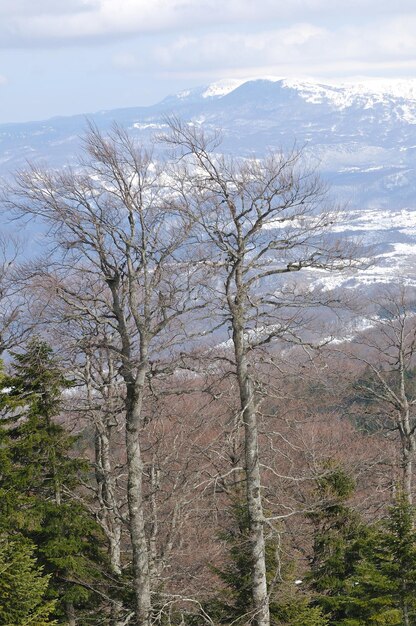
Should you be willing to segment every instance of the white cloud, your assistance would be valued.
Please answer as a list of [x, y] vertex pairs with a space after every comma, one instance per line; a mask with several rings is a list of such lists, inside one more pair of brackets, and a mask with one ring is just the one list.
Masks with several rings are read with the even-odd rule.
[[229, 69], [240, 67], [254, 68], [260, 65], [267, 66], [273, 66], [284, 61], [291, 63], [297, 60], [301, 54], [308, 50], [317, 48], [328, 39], [329, 35], [324, 29], [305, 24], [299, 24], [287, 29], [277, 29], [253, 34], [229, 33], [211, 33], [199, 38], [195, 37], [179, 37], [170, 45], [157, 47], [154, 53], [156, 61], [167, 69], [171, 69], [177, 67], [193, 69], [200, 68], [220, 68]]
[[100, 0], [65, 0], [65, 2], [60, 2], [56, 0], [36, 0], [36, 3], [32, 0], [1, 0], [0, 5], [0, 16], [4, 19], [20, 18], [24, 17], [29, 20], [35, 16], [50, 15], [66, 15], [84, 11], [90, 9], [98, 8]]
[[302, 23], [294, 24], [288, 28], [280, 28], [259, 32], [210, 32], [200, 37], [179, 36], [170, 44], [155, 46], [153, 53], [154, 61], [167, 71], [180, 67], [182, 72], [202, 70], [211, 70], [224, 75], [230, 75], [233, 71], [260, 70], [270, 73], [292, 75], [297, 72], [333, 72], [337, 66], [342, 71], [349, 68], [354, 71], [373, 70], [378, 67], [416, 68], [416, 14], [395, 18], [374, 20], [369, 26], [340, 26], [332, 30], [310, 23]]
[[282, 24], [301, 21], [314, 23], [320, 20], [332, 20], [347, 22], [351, 19], [361, 20], [370, 17], [409, 12], [414, 11], [414, 0], [401, 0], [395, 3], [385, 0], [291, 0], [285, 2], [274, 0], [160, 0], [66, 0], [62, 2], [54, 0], [0, 0], [0, 46], [52, 45], [81, 40], [99, 40], [105, 37], [117, 37], [147, 33], [215, 27], [227, 24], [235, 29], [244, 24], [249, 28], [257, 23], [277, 21]]

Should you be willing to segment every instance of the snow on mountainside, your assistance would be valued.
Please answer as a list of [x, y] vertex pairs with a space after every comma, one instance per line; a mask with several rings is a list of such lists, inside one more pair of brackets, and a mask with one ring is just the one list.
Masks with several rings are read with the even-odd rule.
[[308, 103], [317, 104], [329, 103], [339, 110], [354, 106], [358, 106], [364, 109], [369, 109], [381, 104], [388, 106], [394, 103], [398, 103], [397, 114], [403, 113], [403, 118], [410, 123], [416, 123], [416, 79], [401, 80], [397, 79], [384, 80], [370, 79], [352, 83], [323, 84], [316, 82], [294, 79], [288, 79], [273, 77], [263, 77], [265, 78], [220, 80], [205, 87], [179, 92], [176, 97], [180, 99], [195, 98], [212, 98], [225, 96], [247, 82], [253, 82], [261, 80], [276, 83], [280, 82], [284, 88], [296, 90], [301, 97]]
[[[362, 279], [370, 283], [392, 275], [397, 267], [413, 272], [416, 256], [416, 80], [364, 80], [341, 84], [324, 84], [310, 81], [266, 77], [261, 79], [220, 81], [171, 96], [154, 106], [104, 111], [88, 116], [103, 132], [109, 129], [114, 121], [126, 127], [146, 145], [155, 133], [166, 127], [165, 116], [173, 113], [192, 124], [203, 125], [208, 131], [220, 129], [223, 135], [222, 149], [228, 153], [244, 156], [261, 156], [269, 150], [291, 148], [295, 142], [304, 148], [306, 158], [314, 163], [331, 186], [333, 198], [348, 204], [352, 212], [340, 227], [345, 236], [361, 234], [372, 245], [377, 256], [377, 271], [370, 270]], [[24, 166], [27, 160], [44, 160], [53, 168], [74, 162], [86, 124], [85, 116], [73, 116], [23, 124], [0, 124], [0, 174], [6, 176], [15, 169]]]
[[331, 103], [336, 109], [345, 109], [349, 107], [356, 106], [366, 109], [372, 109], [378, 105], [395, 106], [397, 116], [402, 115], [402, 119], [410, 123], [416, 123], [416, 80], [401, 81], [397, 80], [387, 80], [360, 82], [354, 84], [324, 85], [316, 83], [291, 80], [285, 80], [284, 85], [289, 88], [296, 89], [302, 98], [313, 104]]

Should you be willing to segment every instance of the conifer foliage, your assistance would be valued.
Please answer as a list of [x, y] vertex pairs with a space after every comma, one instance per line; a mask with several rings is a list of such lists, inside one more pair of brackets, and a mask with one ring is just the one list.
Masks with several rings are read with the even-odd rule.
[[34, 546], [21, 537], [7, 538], [3, 535], [0, 539], [0, 625], [5, 626], [21, 626], [32, 624], [39, 626], [50, 626], [55, 623], [50, 617], [56, 602], [45, 600], [50, 576], [45, 576], [36, 562], [34, 555]]
[[310, 585], [315, 595], [317, 604], [322, 607], [326, 614], [330, 614], [335, 623], [343, 618], [348, 611], [349, 603], [349, 590], [348, 581], [354, 569], [355, 562], [358, 556], [354, 548], [357, 541], [365, 530], [358, 515], [348, 504], [349, 499], [352, 495], [355, 487], [354, 482], [344, 470], [331, 462], [326, 462], [323, 466], [323, 475], [317, 480], [315, 498], [317, 503], [315, 510], [307, 515], [313, 526], [313, 551], [310, 572], [308, 577]]
[[390, 509], [388, 517], [372, 527], [361, 549], [362, 554], [349, 581], [354, 612], [361, 619], [345, 622], [353, 626], [359, 626], [363, 623], [396, 626], [408, 626], [415, 623], [416, 615], [416, 539], [414, 529], [414, 512], [404, 496], [400, 495], [395, 504]]
[[326, 612], [331, 626], [409, 626], [416, 621], [416, 539], [414, 531], [414, 511], [404, 495], [399, 495], [385, 518], [378, 522], [366, 524], [348, 504], [348, 498], [353, 494], [354, 484], [350, 477], [341, 468], [335, 468], [318, 483], [321, 504], [309, 517], [315, 526], [315, 542], [310, 574], [308, 578], [315, 597], [315, 603]]
[[[230, 508], [230, 524], [220, 535], [227, 547], [228, 559], [222, 568], [213, 568], [225, 587], [221, 595], [211, 602], [207, 609], [207, 613], [214, 617], [219, 624], [243, 625], [252, 623], [254, 611], [250, 590], [251, 580], [251, 568], [249, 538], [249, 519], [245, 503], [240, 499], [235, 499]], [[320, 606], [311, 606], [309, 597], [296, 589], [294, 574], [292, 565], [287, 559], [283, 562], [281, 550], [276, 536], [270, 536], [266, 543], [266, 557], [268, 588], [270, 595], [270, 604], [271, 624], [278, 626], [327, 626], [327, 619]]]
[[91, 586], [98, 577], [102, 561], [101, 538], [96, 522], [79, 499], [74, 497], [74, 491], [80, 484], [87, 465], [71, 453], [76, 439], [56, 420], [61, 408], [62, 391], [71, 387], [71, 382], [65, 378], [49, 346], [39, 339], [33, 339], [23, 354], [14, 354], [11, 376], [3, 376], [3, 427], [1, 431], [3, 464], [4, 470], [0, 477], [0, 492], [8, 495], [0, 503], [0, 529], [9, 534], [17, 530], [34, 543], [37, 562], [44, 570], [49, 579], [48, 597], [57, 599], [56, 616], [63, 615], [68, 606], [83, 606], [91, 600]]

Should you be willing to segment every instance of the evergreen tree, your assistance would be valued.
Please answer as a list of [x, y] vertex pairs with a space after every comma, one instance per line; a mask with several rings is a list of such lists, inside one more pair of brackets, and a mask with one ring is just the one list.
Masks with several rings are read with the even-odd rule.
[[2, 396], [3, 414], [3, 428], [0, 433], [4, 470], [0, 476], [0, 494], [9, 494], [0, 504], [0, 527], [6, 529], [17, 528], [35, 543], [37, 560], [50, 577], [49, 593], [52, 598], [57, 598], [56, 616], [63, 618], [69, 606], [72, 612], [74, 606], [83, 606], [93, 598], [90, 589], [100, 576], [100, 568], [103, 561], [101, 546], [102, 537], [98, 525], [83, 505], [73, 497], [73, 492], [80, 484], [81, 479], [88, 466], [85, 462], [74, 457], [72, 451], [77, 438], [69, 435], [65, 428], [54, 420], [60, 411], [62, 391], [71, 387], [71, 383], [64, 377], [49, 346], [36, 338], [29, 343], [26, 353], [13, 355], [15, 359], [12, 375], [2, 379], [4, 390]]
[[314, 604], [322, 608], [325, 614], [330, 616], [330, 624], [349, 624], [348, 620], [354, 612], [355, 605], [351, 598], [351, 578], [361, 557], [361, 542], [367, 535], [367, 529], [356, 512], [348, 506], [348, 501], [354, 491], [354, 481], [343, 469], [330, 462], [324, 466], [325, 474], [317, 480], [316, 489], [317, 507], [307, 516], [314, 526], [314, 542], [310, 573], [305, 577], [314, 595]]
[[54, 608], [54, 602], [45, 600], [50, 576], [45, 576], [36, 562], [34, 555], [34, 547], [27, 541], [18, 536], [10, 537], [3, 535], [0, 539], [0, 626], [24, 626], [31, 624], [38, 626], [50, 626], [55, 623], [49, 618]]
[[[253, 606], [251, 592], [251, 568], [249, 538], [249, 519], [245, 503], [238, 499], [230, 506], [230, 525], [220, 536], [227, 546], [228, 560], [222, 568], [212, 568], [224, 584], [224, 589], [220, 596], [208, 604], [206, 611], [217, 623], [239, 625], [252, 623], [253, 615]], [[270, 608], [271, 624], [278, 626], [326, 626], [327, 621], [320, 607], [311, 607], [309, 597], [305, 596], [294, 584], [295, 577], [292, 564], [282, 561], [280, 547], [277, 541], [270, 538], [266, 542], [266, 555], [267, 575], [270, 597]], [[279, 577], [275, 576], [279, 568]]]
[[414, 512], [404, 497], [400, 497], [395, 505], [390, 509], [388, 518], [380, 523], [365, 525], [346, 502], [353, 492], [353, 481], [340, 469], [336, 468], [325, 477], [319, 480], [317, 490], [321, 503], [317, 510], [308, 516], [315, 526], [314, 551], [308, 581], [315, 595], [315, 604], [323, 609], [329, 616], [331, 626], [409, 626], [416, 622], [416, 537], [414, 531]]
[[371, 624], [382, 626], [408, 626], [416, 622], [416, 538], [414, 530], [414, 511], [404, 497], [400, 496], [389, 512], [389, 517], [381, 523], [374, 525], [363, 547], [362, 556], [349, 580], [352, 603], [355, 607], [355, 613], [360, 615], [360, 619], [353, 624]]
[[231, 522], [228, 528], [219, 534], [219, 538], [224, 541], [227, 547], [228, 559], [223, 568], [212, 568], [217, 575], [224, 584], [224, 591], [219, 598], [215, 600], [209, 610], [214, 613], [219, 623], [232, 623], [241, 624], [250, 621], [253, 608], [252, 604], [251, 583], [251, 572], [252, 568], [250, 555], [249, 534], [249, 519], [245, 504], [237, 499], [230, 507]]
[[29, 343], [26, 353], [18, 354], [14, 352], [13, 374], [6, 382], [10, 389], [6, 399], [9, 405], [16, 408], [11, 420], [13, 425], [8, 434], [15, 443], [13, 450], [13, 459], [28, 487], [36, 491], [38, 495], [44, 495], [46, 499], [54, 499], [58, 505], [62, 500], [62, 490], [66, 487], [70, 489], [77, 483], [79, 471], [86, 467], [80, 460], [71, 458], [69, 453], [76, 441], [76, 437], [71, 437], [63, 427], [54, 421], [61, 408], [62, 392], [72, 386], [71, 382], [65, 378], [54, 356], [51, 348], [44, 342], [36, 338]]

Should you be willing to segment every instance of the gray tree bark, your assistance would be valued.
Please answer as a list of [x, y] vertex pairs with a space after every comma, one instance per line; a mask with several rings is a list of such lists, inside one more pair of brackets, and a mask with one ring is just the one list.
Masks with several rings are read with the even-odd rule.
[[[231, 324], [235, 366], [240, 399], [240, 413], [243, 424], [247, 510], [249, 519], [252, 575], [253, 618], [257, 626], [269, 626], [270, 618], [266, 571], [264, 527], [258, 433], [259, 399], [255, 398], [254, 377], [250, 370], [249, 355], [255, 372], [255, 349], [285, 334], [285, 327], [293, 332], [293, 316], [289, 313], [289, 321], [279, 314], [283, 308], [278, 286], [272, 290], [267, 282], [272, 277], [314, 266], [332, 268], [350, 264], [344, 251], [325, 238], [326, 231], [335, 218], [333, 212], [317, 210], [317, 205], [325, 196], [325, 190], [317, 177], [300, 167], [300, 153], [295, 151], [287, 155], [276, 153], [263, 160], [234, 159], [219, 155], [220, 136], [209, 136], [173, 117], [169, 123], [170, 133], [163, 139], [177, 151], [182, 166], [178, 171], [176, 192], [185, 198], [185, 204], [195, 217], [199, 230], [198, 235], [211, 252], [211, 257], [218, 266], [218, 275], [224, 279], [224, 291], [220, 303], [225, 319]], [[292, 311], [297, 307], [294, 301]]]
[[253, 385], [249, 372], [245, 346], [244, 329], [242, 322], [243, 313], [241, 309], [233, 315], [233, 338], [242, 416], [245, 436], [244, 440], [245, 462], [246, 494], [250, 528], [250, 538], [252, 565], [252, 592], [255, 623], [259, 626], [268, 626], [270, 622], [266, 569], [263, 508], [262, 501], [258, 438], [257, 418]]
[[136, 591], [136, 618], [138, 626], [149, 626], [151, 613], [151, 584], [149, 570], [149, 558], [145, 527], [143, 496], [143, 472], [144, 468], [140, 443], [140, 431], [142, 427], [142, 414], [143, 392], [147, 367], [142, 363], [135, 383], [128, 383], [126, 402], [126, 444], [128, 468], [128, 484], [127, 488], [130, 530], [133, 558], [133, 571], [134, 587]]

